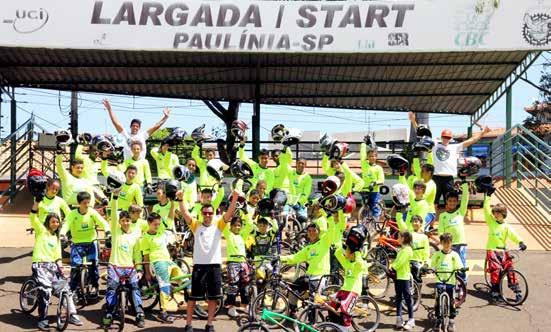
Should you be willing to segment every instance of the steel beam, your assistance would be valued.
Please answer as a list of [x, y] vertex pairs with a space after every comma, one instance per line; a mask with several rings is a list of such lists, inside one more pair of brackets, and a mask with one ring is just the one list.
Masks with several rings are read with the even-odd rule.
[[[17, 179], [16, 171], [17, 161], [16, 157], [17, 145], [17, 135], [13, 135], [10, 140], [10, 192], [9, 194], [10, 202], [13, 198], [16, 190], [16, 177]], [[11, 99], [10, 122], [10, 133], [12, 134], [17, 131], [17, 103], [15, 99]], [[15, 95], [13, 88], [12, 90], [12, 95]]]
[[393, 97], [438, 97], [445, 96], [456, 97], [467, 96], [465, 97], [474, 96], [489, 96], [492, 92], [482, 93], [475, 93], [467, 92], [463, 93], [459, 92], [441, 93], [389, 93], [384, 94], [370, 93], [327, 93], [321, 92], [318, 94], [302, 94], [298, 93], [292, 94], [264, 95], [261, 97], [268, 99], [302, 98], [315, 98], [313, 99], [322, 98], [370, 98]]
[[[512, 167], [513, 163], [512, 156], [512, 144], [511, 140], [512, 116], [512, 88], [511, 86], [507, 89], [506, 96], [506, 130], [504, 138], [505, 140], [505, 177], [506, 187], [510, 187], [511, 183]], [[518, 168], [516, 172], [519, 172]]]
[[537, 51], [535, 52], [531, 52], [524, 58], [520, 64], [518, 64], [498, 88], [493, 92], [491, 96], [480, 105], [474, 114], [472, 118], [472, 123], [474, 123], [481, 119], [509, 89], [525, 72], [536, 60], [542, 52]]
[[[70, 129], [73, 139], [77, 138], [78, 132], [78, 91], [71, 91], [70, 118]], [[76, 150], [76, 143], [70, 144], [70, 160], [73, 161]]]
[[258, 157], [260, 150], [260, 111], [261, 107], [260, 84], [255, 85], [255, 98], [253, 106], [252, 127], [252, 135], [253, 133], [252, 142], [253, 158], [258, 161]]

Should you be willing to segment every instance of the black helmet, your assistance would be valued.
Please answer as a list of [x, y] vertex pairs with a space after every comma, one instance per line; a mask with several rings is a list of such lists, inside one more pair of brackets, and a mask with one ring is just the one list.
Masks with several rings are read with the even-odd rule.
[[377, 146], [372, 136], [368, 134], [365, 137], [364, 135], [363, 141], [366, 145], [369, 151], [376, 150], [377, 150]]
[[416, 130], [416, 136], [420, 137], [427, 136], [432, 138], [432, 134], [428, 126], [422, 124], [418, 126]]
[[274, 126], [271, 131], [271, 135], [272, 139], [276, 142], [280, 142], [287, 133], [288, 131], [283, 124], [278, 124]]
[[340, 186], [341, 185], [341, 181], [338, 177], [333, 175], [334, 176], [330, 176], [324, 181], [323, 182], [321, 186], [321, 191], [324, 196], [330, 195], [336, 192]]
[[176, 192], [180, 189], [179, 182], [175, 180], [171, 180], [167, 182], [166, 181], [164, 190], [166, 195], [168, 199], [173, 200], [177, 199], [176, 198]]
[[299, 143], [302, 137], [303, 133], [300, 129], [294, 128], [290, 128], [282, 139], [281, 142], [284, 146], [288, 146], [295, 145]]
[[478, 173], [480, 169], [482, 164], [479, 158], [470, 156], [472, 157], [460, 158], [458, 161], [458, 177], [466, 177], [474, 175]]
[[56, 137], [56, 141], [59, 145], [63, 146], [71, 144], [73, 140], [72, 141], [72, 136], [70, 132], [71, 131], [65, 130], [59, 130], [61, 131], [57, 131], [54, 133]]
[[172, 173], [175, 179], [179, 181], [183, 181], [187, 183], [191, 183], [194, 179], [194, 175], [192, 173], [187, 167], [181, 165], [177, 165], [179, 166], [175, 166], [172, 170]]
[[248, 128], [247, 124], [244, 121], [240, 120], [234, 120], [232, 123], [231, 128], [230, 130], [233, 136], [240, 140], [244, 138], [245, 138], [246, 131]]
[[397, 154], [392, 154], [387, 157], [387, 162], [389, 167], [394, 171], [398, 171], [399, 173], [406, 172], [409, 167], [409, 162], [403, 157]]
[[434, 142], [430, 136], [421, 136], [423, 137], [418, 137], [417, 140], [414, 145], [414, 150], [420, 152], [431, 152], [433, 147], [434, 147]]
[[486, 193], [494, 191], [495, 189], [492, 182], [492, 177], [488, 175], [480, 175], [475, 179], [474, 183], [478, 193]]
[[26, 185], [30, 192], [33, 197], [40, 197], [45, 195], [47, 183], [47, 179], [44, 173], [38, 169], [32, 168], [28, 173], [26, 181]]
[[[242, 184], [241, 191], [244, 193], [248, 193], [251, 189], [253, 185], [252, 184], [249, 180], [246, 179], [242, 179], [241, 178]], [[233, 190], [234, 189], [235, 189], [237, 185], [237, 181], [241, 179], [238, 178], [235, 178], [232, 182], [231, 186]]]
[[285, 191], [275, 188], [270, 191], [269, 196], [272, 201], [273, 201], [274, 205], [280, 206], [280, 207], [285, 205], [287, 201], [287, 195]]
[[89, 133], [82, 133], [77, 136], [75, 141], [76, 141], [77, 144], [83, 145], [87, 145], [91, 143], [92, 139], [92, 135]]
[[321, 152], [329, 153], [330, 149], [332, 146], [334, 142], [334, 139], [326, 133], [321, 137], [319, 143]]
[[209, 134], [205, 133], [205, 124], [204, 124], [199, 127], [193, 130], [192, 134], [191, 135], [192, 139], [198, 144], [199, 144], [212, 138]]
[[346, 238], [345, 243], [350, 250], [350, 251], [355, 252], [360, 250], [368, 236], [368, 232], [364, 225], [360, 224], [354, 226], [349, 230]]
[[266, 217], [270, 217], [273, 215], [274, 205], [273, 201], [271, 199], [267, 198], [263, 198], [258, 202], [257, 206], [257, 210], [260, 216]]
[[107, 152], [111, 152], [115, 150], [113, 145], [105, 136], [101, 135], [97, 135], [92, 138], [91, 145], [93, 145], [97, 151]]
[[236, 160], [230, 167], [230, 171], [233, 177], [244, 179], [249, 179], [253, 177], [253, 173], [252, 169], [249, 164], [240, 160]]

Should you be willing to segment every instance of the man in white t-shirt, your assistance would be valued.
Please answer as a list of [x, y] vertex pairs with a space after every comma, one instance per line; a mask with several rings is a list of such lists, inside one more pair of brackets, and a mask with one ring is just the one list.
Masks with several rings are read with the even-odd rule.
[[162, 127], [167, 120], [170, 114], [170, 109], [166, 108], [163, 111], [163, 116], [160, 121], [146, 131], [141, 131], [141, 120], [132, 118], [130, 126], [130, 134], [126, 131], [116, 117], [112, 109], [110, 102], [106, 99], [103, 99], [103, 104], [106, 109], [115, 128], [119, 134], [126, 138], [127, 143], [124, 149], [124, 158], [128, 159], [132, 157], [131, 147], [130, 146], [133, 141], [139, 141], [144, 148], [141, 153], [140, 158], [145, 158], [146, 154], [146, 141], [149, 136]]
[[221, 270], [222, 258], [221, 251], [222, 233], [227, 222], [230, 222], [236, 209], [236, 204], [239, 193], [233, 190], [229, 207], [223, 216], [214, 221], [216, 212], [211, 204], [204, 204], [201, 209], [202, 218], [202, 222], [195, 218], [188, 212], [189, 208], [183, 198], [183, 192], [179, 191], [176, 195], [180, 203], [180, 210], [186, 223], [194, 234], [193, 265], [191, 289], [191, 295], [187, 303], [187, 309], [186, 324], [184, 332], [194, 332], [191, 324], [196, 301], [206, 299], [208, 303], [208, 317], [205, 332], [214, 332], [213, 323], [217, 301], [222, 298], [222, 277]]
[[[434, 173], [432, 178], [436, 185], [437, 189], [434, 203], [436, 207], [438, 207], [441, 195], [445, 198], [448, 192], [454, 190], [454, 177], [457, 176], [457, 172], [458, 160], [461, 156], [464, 149], [474, 144], [480, 140], [484, 134], [490, 132], [490, 129], [486, 126], [481, 132], [475, 133], [472, 137], [461, 143], [455, 144], [449, 144], [449, 143], [453, 136], [451, 130], [447, 129], [442, 130], [441, 135], [441, 140], [436, 142], [436, 143], [432, 150], [432, 160], [434, 167]], [[415, 114], [409, 111], [408, 116], [414, 128], [417, 129], [418, 125], [416, 121]]]

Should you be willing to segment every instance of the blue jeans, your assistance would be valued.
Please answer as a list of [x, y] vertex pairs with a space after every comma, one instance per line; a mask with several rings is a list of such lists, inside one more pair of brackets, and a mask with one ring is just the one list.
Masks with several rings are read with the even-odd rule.
[[[463, 244], [455, 244], [457, 245], [452, 245], [452, 250], [456, 252], [457, 253], [461, 259], [462, 263], [464, 267], [467, 267], [466, 262], [466, 253], [467, 245]], [[458, 272], [458, 276], [466, 283], [467, 281], [467, 277], [466, 272]]]
[[95, 242], [89, 243], [84, 243], [74, 244], [71, 246], [70, 259], [72, 269], [71, 270], [70, 286], [71, 292], [77, 288], [80, 281], [80, 277], [76, 268], [84, 263], [84, 259], [85, 257], [87, 262], [92, 263], [88, 267], [89, 278], [91, 285], [97, 289], [99, 285], [99, 272], [97, 263], [98, 259], [98, 253], [97, 242], [93, 241]]
[[425, 231], [431, 230], [430, 229], [430, 228], [433, 223], [436, 219], [436, 213], [428, 213], [425, 218], [425, 222], [424, 227]]
[[110, 265], [108, 267], [108, 273], [107, 288], [105, 297], [106, 301], [106, 313], [113, 314], [118, 301], [116, 289], [120, 286], [120, 277], [129, 277], [129, 285], [131, 289], [131, 296], [133, 305], [137, 314], [143, 313], [140, 289], [138, 285], [137, 273], [134, 268], [117, 267]]
[[378, 204], [381, 200], [382, 196], [379, 192], [364, 192], [363, 191], [362, 196], [366, 201], [365, 203], [368, 207], [373, 217], [376, 218], [380, 217], [380, 216], [382, 212]]
[[442, 317], [438, 317], [439, 311], [439, 294], [440, 294], [444, 291], [449, 295], [450, 303], [450, 319], [454, 319], [456, 316], [456, 310], [454, 304], [454, 285], [451, 285], [443, 283], [437, 283], [435, 286], [437, 293], [436, 303], [435, 308], [435, 313], [438, 319]]
[[410, 284], [410, 280], [400, 280], [398, 279], [394, 281], [395, 286], [395, 290], [396, 296], [395, 301], [397, 312], [397, 317], [402, 317], [402, 299], [406, 302], [408, 309], [408, 318], [413, 320], [413, 301], [410, 290], [411, 286]]

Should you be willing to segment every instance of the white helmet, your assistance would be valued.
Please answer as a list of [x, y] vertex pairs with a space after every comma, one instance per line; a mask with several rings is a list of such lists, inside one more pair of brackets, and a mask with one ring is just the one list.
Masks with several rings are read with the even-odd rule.
[[286, 146], [295, 145], [299, 143], [302, 137], [303, 133], [300, 129], [294, 128], [289, 128], [285, 136], [282, 138], [281, 143]]

